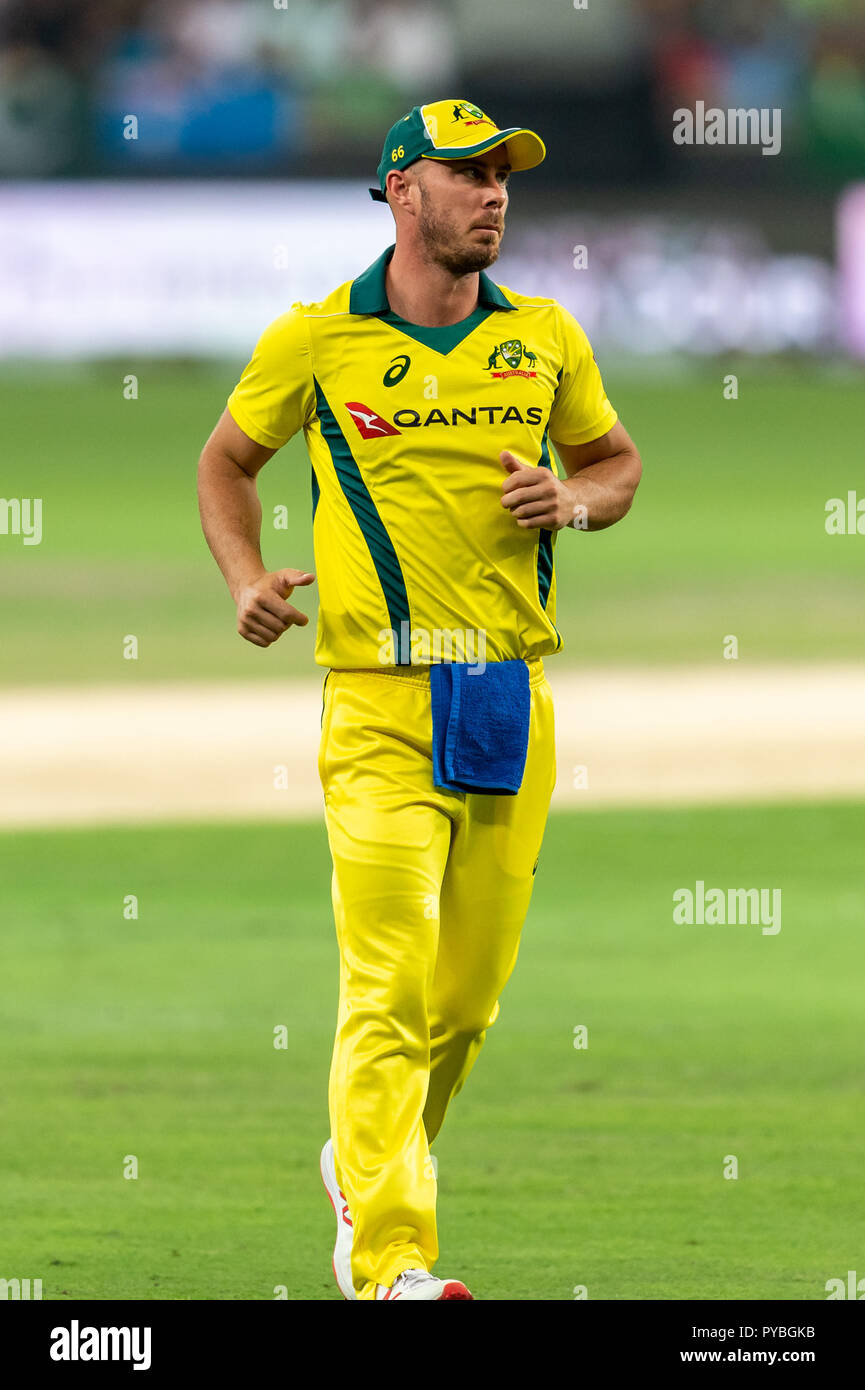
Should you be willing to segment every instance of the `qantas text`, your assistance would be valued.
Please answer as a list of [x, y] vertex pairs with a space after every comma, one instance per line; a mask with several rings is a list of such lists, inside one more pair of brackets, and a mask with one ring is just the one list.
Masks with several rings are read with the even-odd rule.
[[537, 406], [528, 407], [524, 414], [515, 406], [498, 406], [472, 406], [467, 412], [454, 407], [450, 411], [450, 419], [442, 409], [434, 408], [423, 419], [418, 411], [407, 409], [398, 410], [393, 417], [393, 424], [402, 428], [440, 424], [444, 425], [464, 423], [474, 425], [478, 423], [490, 425], [494, 424], [525, 423], [538, 426], [543, 421], [543, 409]]

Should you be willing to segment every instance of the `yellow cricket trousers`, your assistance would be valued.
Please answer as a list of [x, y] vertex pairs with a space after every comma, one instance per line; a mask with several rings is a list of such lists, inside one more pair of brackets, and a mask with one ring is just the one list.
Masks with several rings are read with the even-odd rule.
[[389, 1287], [404, 1268], [431, 1268], [437, 1258], [436, 1184], [428, 1151], [453, 1096], [461, 1089], [499, 1009], [498, 998], [514, 967], [555, 780], [553, 702], [541, 661], [529, 662], [531, 710], [527, 759], [521, 790], [514, 796], [452, 793], [434, 788], [432, 777], [430, 684], [427, 670], [329, 671], [325, 682], [319, 764], [333, 867], [332, 894], [340, 961], [340, 995], [329, 1087], [329, 1110], [337, 1176], [353, 1221], [352, 1277], [359, 1299], [375, 1299], [376, 1283]]

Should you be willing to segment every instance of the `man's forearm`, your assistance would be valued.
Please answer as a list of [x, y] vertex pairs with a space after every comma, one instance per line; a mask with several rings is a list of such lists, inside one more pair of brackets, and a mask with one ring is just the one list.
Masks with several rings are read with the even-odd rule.
[[626, 450], [582, 469], [568, 478], [561, 480], [572, 496], [575, 509], [573, 525], [575, 529], [598, 530], [611, 526], [624, 517], [630, 508], [642, 471], [640, 459], [636, 453]]
[[222, 453], [205, 447], [199, 462], [198, 475], [198, 494], [202, 527], [209, 547], [236, 601], [243, 588], [262, 576], [266, 572], [260, 549], [262, 510], [255, 480]]

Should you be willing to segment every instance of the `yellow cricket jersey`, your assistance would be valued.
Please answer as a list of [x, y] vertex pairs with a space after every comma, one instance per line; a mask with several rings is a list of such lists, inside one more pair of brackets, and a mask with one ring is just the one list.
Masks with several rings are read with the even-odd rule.
[[254, 441], [276, 450], [302, 428], [312, 466], [314, 552], [319, 604], [315, 660], [324, 667], [347, 668], [544, 657], [563, 646], [555, 624], [554, 532], [520, 527], [500, 502], [505, 471], [497, 455], [507, 448], [529, 463], [555, 469], [548, 443], [580, 444], [602, 436], [616, 422], [585, 332], [556, 300], [528, 297], [498, 286], [480, 272], [478, 305], [468, 319], [451, 326], [432, 328], [409, 324], [391, 313], [384, 286], [392, 246], [357, 279], [345, 283], [319, 303], [295, 305], [266, 329], [227, 405], [237, 425]]

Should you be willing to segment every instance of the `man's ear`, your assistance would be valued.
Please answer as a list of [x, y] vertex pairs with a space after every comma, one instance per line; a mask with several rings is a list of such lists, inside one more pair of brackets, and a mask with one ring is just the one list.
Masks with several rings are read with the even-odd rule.
[[410, 182], [407, 176], [408, 171], [396, 169], [388, 171], [385, 184], [385, 191], [388, 203], [393, 211], [395, 205], [404, 207], [410, 205]]

